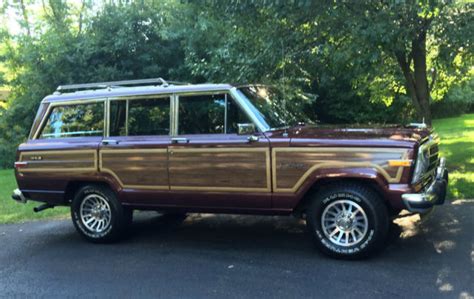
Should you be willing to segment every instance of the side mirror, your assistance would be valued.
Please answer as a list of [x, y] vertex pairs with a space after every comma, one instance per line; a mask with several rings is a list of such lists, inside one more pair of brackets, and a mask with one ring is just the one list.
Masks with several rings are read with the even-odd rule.
[[238, 135], [251, 135], [255, 133], [256, 131], [255, 125], [252, 123], [239, 123], [238, 125], [237, 123], [238, 129]]

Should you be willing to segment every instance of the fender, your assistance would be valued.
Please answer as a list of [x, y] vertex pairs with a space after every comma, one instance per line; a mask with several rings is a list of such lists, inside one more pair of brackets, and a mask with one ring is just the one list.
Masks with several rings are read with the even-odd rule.
[[377, 191], [382, 193], [383, 196], [389, 184], [386, 177], [376, 168], [365, 167], [349, 168], [323, 168], [317, 169], [310, 173], [294, 194], [274, 193], [273, 207], [280, 209], [294, 209], [301, 204], [307, 194], [320, 186], [329, 183], [343, 180], [360, 181], [371, 184], [371, 185], [376, 187]]

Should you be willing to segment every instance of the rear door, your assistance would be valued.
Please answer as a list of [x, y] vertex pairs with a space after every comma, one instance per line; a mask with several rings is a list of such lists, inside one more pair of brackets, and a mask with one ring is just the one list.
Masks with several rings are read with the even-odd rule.
[[174, 133], [169, 150], [169, 165], [170, 189], [177, 201], [185, 205], [198, 207], [202, 206], [220, 208], [270, 208], [271, 204], [270, 158], [269, 143], [265, 136], [256, 132], [248, 132], [244, 134], [238, 134], [238, 126], [251, 124], [250, 120], [233, 99], [228, 92], [220, 92], [176, 95], [174, 99], [175, 114]]
[[100, 145], [99, 160], [100, 171], [108, 175], [109, 179], [121, 190], [121, 200], [128, 203], [160, 204], [169, 189], [168, 164], [168, 147], [171, 141], [170, 136], [170, 95], [146, 96], [110, 99], [108, 104], [109, 116], [109, 128], [105, 138]]

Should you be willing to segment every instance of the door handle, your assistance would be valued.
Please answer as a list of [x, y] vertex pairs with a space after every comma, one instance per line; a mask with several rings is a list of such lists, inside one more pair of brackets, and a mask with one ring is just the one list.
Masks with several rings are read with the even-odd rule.
[[252, 135], [247, 138], [248, 142], [255, 142], [259, 141], [259, 137], [254, 135]]
[[171, 142], [175, 144], [178, 143], [187, 143], [190, 141], [186, 138], [182, 137], [175, 137], [171, 139]]
[[115, 140], [105, 139], [107, 140], [102, 140], [102, 144], [104, 145], [115, 144], [119, 144], [119, 141]]

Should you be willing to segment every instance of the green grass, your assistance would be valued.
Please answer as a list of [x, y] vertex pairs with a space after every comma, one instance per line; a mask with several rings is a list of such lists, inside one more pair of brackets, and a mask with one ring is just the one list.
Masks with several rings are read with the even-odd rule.
[[[434, 120], [434, 126], [441, 138], [441, 154], [447, 158], [448, 167], [450, 171], [450, 176], [449, 197], [459, 199], [474, 198], [474, 114], [468, 114], [460, 117]], [[67, 217], [70, 209], [63, 207], [51, 209], [38, 213], [33, 213], [33, 207], [40, 203], [30, 202], [25, 205], [14, 202], [10, 197], [13, 189], [17, 188], [13, 170], [0, 170], [0, 223], [8, 223], [47, 218]]]
[[449, 177], [450, 181], [449, 186], [449, 197], [452, 199], [470, 199], [474, 198], [474, 114], [466, 114], [460, 117], [441, 119], [435, 120], [433, 125], [436, 131], [441, 136], [441, 155], [446, 157], [447, 161], [447, 165], [450, 172]]
[[0, 170], [0, 223], [9, 223], [26, 221], [46, 218], [67, 217], [69, 214], [69, 209], [65, 207], [58, 207], [38, 213], [33, 213], [33, 207], [40, 205], [40, 203], [34, 202], [29, 202], [26, 204], [20, 204], [11, 199], [12, 191], [17, 188], [17, 186], [13, 170], [8, 169], [6, 170]]

